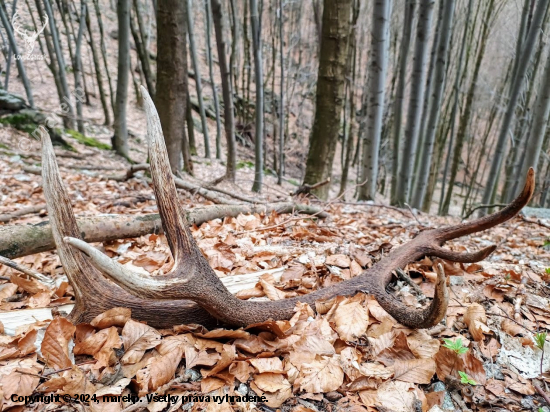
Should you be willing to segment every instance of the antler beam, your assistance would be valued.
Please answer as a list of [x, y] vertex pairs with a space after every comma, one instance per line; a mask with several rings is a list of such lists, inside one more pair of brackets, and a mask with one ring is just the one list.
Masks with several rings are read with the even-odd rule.
[[[146, 90], [142, 88], [147, 116], [149, 152], [154, 188], [164, 229], [175, 260], [174, 268], [166, 275], [153, 277], [128, 273], [123, 267], [73, 235], [75, 228], [59, 229], [66, 237], [64, 242], [56, 237], [56, 242], [65, 243], [60, 253], [63, 264], [69, 256], [66, 250], [70, 245], [87, 255], [92, 264], [127, 292], [150, 300], [169, 304], [175, 300], [189, 299], [195, 302], [214, 317], [227, 324], [244, 326], [272, 319], [289, 319], [294, 313], [294, 308], [297, 302], [313, 304], [318, 300], [329, 299], [339, 295], [352, 295], [360, 291], [372, 294], [384, 309], [403, 325], [414, 328], [426, 328], [439, 323], [445, 314], [448, 302], [445, 276], [442, 270], [438, 271], [435, 296], [431, 304], [423, 309], [413, 309], [405, 305], [386, 292], [386, 287], [391, 280], [393, 271], [425, 256], [431, 256], [454, 261], [467, 263], [482, 260], [495, 250], [494, 245], [473, 253], [460, 253], [442, 248], [443, 244], [449, 240], [491, 228], [512, 218], [528, 203], [534, 190], [534, 171], [530, 169], [523, 192], [509, 205], [497, 213], [466, 223], [422, 232], [413, 240], [392, 251], [389, 255], [358, 276], [328, 288], [322, 289], [300, 297], [272, 302], [259, 302], [241, 301], [228, 292], [207, 262], [191, 235], [184, 215], [178, 206], [176, 190], [170, 169], [159, 118], [153, 103]], [[66, 265], [74, 272], [74, 265], [70, 259]], [[173, 319], [174, 323], [184, 323], [178, 319]], [[64, 211], [62, 216], [70, 212]]]

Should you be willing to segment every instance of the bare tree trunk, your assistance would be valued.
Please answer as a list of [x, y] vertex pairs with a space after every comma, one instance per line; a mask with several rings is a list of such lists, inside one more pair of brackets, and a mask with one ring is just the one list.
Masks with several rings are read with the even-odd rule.
[[428, 46], [428, 41], [432, 18], [435, 0], [421, 0], [419, 8], [419, 14], [416, 32], [416, 39], [413, 60], [413, 69], [411, 77], [411, 87], [405, 132], [404, 137], [405, 144], [403, 152], [403, 159], [399, 175], [398, 186], [396, 196], [396, 204], [403, 205], [409, 201], [412, 176], [416, 155], [418, 139], [420, 127], [420, 119], [422, 112], [422, 106], [424, 99], [425, 76]]
[[[35, 108], [33, 99], [31, 86], [24, 67], [22, 60], [16, 57], [16, 63], [18, 70], [19, 76], [20, 76], [24, 86], [29, 106]], [[10, 46], [14, 54], [19, 55], [19, 52], [11, 26], [3, 7], [0, 7], [0, 18], [4, 27], [5, 28]]]
[[[536, 7], [532, 25], [525, 41], [521, 55], [516, 57], [520, 59], [520, 61], [513, 79], [509, 99], [498, 138], [493, 159], [482, 199], [482, 204], [490, 204], [496, 191], [502, 163], [506, 149], [509, 131], [514, 117], [516, 106], [523, 88], [525, 75], [531, 59], [543, 21], [546, 10], [550, 1], [548, 0], [539, 0]], [[489, 210], [482, 210], [480, 214], [485, 214]]]
[[[8, 88], [10, 75], [12, 58], [14, 51], [12, 48], [12, 43], [8, 40], [8, 46], [7, 55], [5, 55], [6, 59], [6, 72], [5, 77], [4, 88], [7, 92]], [[16, 12], [17, 0], [13, 0], [11, 18], [12, 20]], [[8, 12], [5, 3], [4, 5], [4, 0], [2, 0], [0, 7], [5, 8], [6, 17]], [[3, 26], [6, 27], [6, 31], [8, 30], [8, 26]], [[3, 34], [2, 39], [4, 40]], [[34, 23], [34, 17], [33, 20]], [[31, 15], [32, 17], [32, 12]]]
[[[312, 185], [326, 180], [331, 177], [333, 160], [341, 124], [347, 51], [349, 35], [351, 4], [352, 0], [324, 0], [322, 27], [322, 38], [321, 42], [317, 85], [315, 114], [303, 183]], [[329, 185], [324, 185], [313, 192], [322, 199], [328, 198]]]
[[107, 52], [105, 42], [105, 37], [102, 19], [99, 4], [99, 0], [93, 0], [99, 29], [100, 33], [100, 41], [101, 53], [105, 69], [105, 71], [109, 88], [111, 105], [114, 113], [116, 108], [115, 101], [115, 92], [113, 88], [110, 73], [109, 67], [107, 61]]
[[192, 0], [185, 0], [187, 20], [187, 31], [189, 42], [189, 50], [195, 74], [195, 82], [197, 94], [199, 110], [201, 121], [205, 150], [205, 158], [211, 158], [210, 145], [203, 98], [201, 77], [196, 48], [193, 24], [192, 7]]
[[196, 157], [197, 152], [195, 136], [194, 129], [194, 122], [192, 112], [192, 106], [188, 89], [189, 85], [187, 81], [186, 102], [187, 102], [186, 109], [186, 122], [190, 153], [191, 156], [195, 155]]
[[261, 192], [263, 181], [263, 144], [264, 138], [263, 134], [264, 112], [263, 68], [262, 59], [262, 46], [260, 21], [257, 0], [250, 0], [250, 16], [253, 45], [254, 62], [255, 66], [255, 84], [256, 92], [255, 115], [255, 137], [254, 141], [255, 147], [255, 176], [252, 191], [257, 192]]
[[75, 123], [74, 118], [75, 116], [73, 107], [69, 97], [71, 96], [66, 77], [65, 64], [57, 30], [50, 2], [50, 0], [44, 0], [45, 11], [49, 20], [49, 25], [52, 37], [52, 41], [59, 70], [59, 76], [60, 82], [63, 92], [63, 98], [67, 113], [68, 116], [64, 118], [64, 123], [67, 128], [75, 129]]
[[81, 96], [80, 90], [82, 89], [82, 81], [83, 77], [81, 51], [82, 42], [84, 31], [84, 27], [86, 24], [87, 9], [86, 4], [83, 0], [81, 3], [81, 10], [79, 18], [79, 27], [76, 41], [76, 45], [74, 61], [75, 79], [75, 89], [78, 93], [76, 98], [77, 122], [78, 133], [85, 134], [84, 124], [83, 120], [82, 99], [78, 96]]
[[478, 84], [478, 79], [482, 61], [484, 56], [488, 38], [492, 25], [490, 21], [493, 17], [495, 1], [490, 0], [483, 18], [484, 23], [482, 29], [479, 41], [480, 46], [478, 51], [470, 85], [466, 97], [462, 114], [459, 121], [459, 125], [457, 133], [457, 138], [452, 157], [452, 162], [449, 180], [449, 187], [445, 195], [445, 199], [440, 209], [440, 214], [445, 215], [449, 213], [450, 204], [462, 153], [464, 143], [466, 139], [467, 130], [470, 122], [475, 94]]
[[221, 120], [219, 98], [217, 89], [214, 77], [211, 39], [212, 23], [212, 14], [210, 0], [205, 0], [206, 28], [206, 51], [209, 70], [209, 75], [213, 96], [216, 119], [216, 158], [221, 160]]
[[404, 98], [406, 83], [406, 78], [411, 37], [412, 26], [416, 4], [415, 0], [406, 0], [405, 5], [405, 12], [399, 58], [397, 88], [393, 108], [394, 121], [392, 155], [392, 167], [391, 200], [392, 205], [397, 203], [398, 178], [399, 174], [399, 165], [402, 164], [401, 151], [402, 150], [401, 139], [403, 102]]
[[[533, 121], [526, 146], [524, 150], [522, 165], [519, 173], [522, 173], [531, 167], [537, 170], [542, 147], [545, 136], [549, 118], [550, 110], [550, 58], [547, 58], [546, 65], [542, 77], [542, 81], [540, 85], [534, 109]], [[518, 192], [519, 186], [519, 179], [517, 176], [514, 182], [513, 193]]]
[[[468, 37], [468, 32], [471, 13], [472, 12], [473, 0], [469, 0], [466, 17], [464, 25], [464, 30], [458, 60], [457, 69], [454, 86], [454, 98], [451, 116], [449, 123], [451, 128], [450, 132], [450, 136], [443, 174], [439, 205], [439, 214], [443, 214], [446, 181], [452, 155], [455, 132], [455, 121], [458, 110], [459, 100], [459, 94], [461, 82], [462, 66], [466, 46]], [[488, 26], [489, 21], [486, 21], [484, 27]], [[452, 186], [450, 186], [449, 191], [452, 191]], [[448, 208], [446, 213], [448, 213]]]
[[446, 0], [444, 4], [443, 18], [441, 26], [441, 36], [438, 43], [437, 58], [434, 71], [434, 81], [433, 98], [428, 120], [426, 132], [423, 145], [417, 184], [414, 191], [414, 196], [412, 200], [412, 205], [417, 208], [421, 208], [426, 190], [433, 151], [435, 136], [440, 112], [440, 108], [443, 96], [446, 73], [448, 62], [448, 50], [450, 37], [452, 29], [452, 23], [455, 5], [455, 0]]
[[93, 32], [91, 24], [90, 13], [86, 13], [85, 19], [90, 40], [89, 44], [91, 49], [98, 87], [100, 95], [100, 99], [105, 118], [104, 125], [110, 125], [111, 123], [110, 110], [108, 105], [103, 82], [103, 77], [97, 49], [93, 37]]
[[114, 135], [112, 139], [112, 147], [118, 154], [124, 157], [128, 158], [128, 136], [126, 115], [128, 96], [128, 86], [130, 70], [130, 45], [129, 41], [130, 23], [130, 0], [117, 0], [118, 34], [118, 63], [117, 86], [114, 117]]
[[378, 165], [380, 142], [382, 130], [382, 124], [384, 109], [385, 87], [389, 40], [389, 31], [391, 0], [376, 0], [373, 5], [372, 25], [367, 88], [368, 100], [365, 134], [363, 138], [363, 160], [361, 174], [361, 182], [367, 182], [359, 187], [358, 200], [374, 200], [377, 191]]
[[284, 50], [283, 27], [283, 0], [279, 0], [278, 14], [279, 16], [278, 21], [279, 25], [279, 40], [280, 76], [279, 111], [279, 159], [278, 178], [277, 182], [280, 186], [282, 183], [282, 178], [284, 174], [285, 158], [284, 152], [285, 132], [284, 125], [285, 127], [285, 100], [284, 87], [285, 81]]
[[220, 0], [211, 0], [211, 5], [215, 30], [218, 53], [218, 57], [221, 75], [224, 107], [224, 123], [227, 142], [227, 162], [226, 177], [231, 181], [235, 181], [236, 173], [236, 154], [235, 131], [233, 107], [233, 92], [231, 84], [230, 71], [227, 63], [226, 46], [226, 42], [224, 34], [224, 26], [221, 2]]
[[[139, 60], [141, 64], [141, 68], [145, 79], [145, 82], [150, 93], [153, 97], [155, 94], [155, 86], [151, 69], [148, 51], [145, 45], [145, 39], [141, 35], [139, 22], [137, 27], [131, 14], [129, 20], [130, 24], [130, 28]], [[139, 3], [135, 0], [133, 2], [135, 14], [137, 19], [140, 20]]]
[[183, 119], [185, 118], [187, 103], [186, 89], [187, 73], [186, 9], [185, 4], [179, 0], [159, 0], [157, 12], [157, 92], [155, 96], [155, 104], [158, 110], [169, 158], [170, 166], [173, 173], [179, 172], [183, 167], [182, 150], [182, 139], [184, 131]]

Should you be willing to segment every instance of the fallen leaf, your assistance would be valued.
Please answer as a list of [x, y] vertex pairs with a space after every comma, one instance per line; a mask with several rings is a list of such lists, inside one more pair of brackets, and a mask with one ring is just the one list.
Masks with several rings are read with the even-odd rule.
[[401, 381], [419, 384], [429, 384], [436, 370], [436, 365], [434, 359], [413, 359], [404, 361], [396, 360], [393, 365], [394, 369], [394, 378]]
[[108, 327], [114, 326], [123, 327], [127, 321], [131, 318], [131, 309], [127, 308], [116, 307], [108, 310], [97, 316], [91, 321], [91, 325], [99, 329], [110, 328]]
[[136, 363], [142, 358], [146, 350], [156, 347], [161, 342], [161, 334], [153, 328], [145, 324], [130, 319], [126, 322], [122, 331], [122, 341], [125, 349], [125, 353], [121, 360], [122, 363]]
[[335, 329], [341, 339], [350, 342], [356, 341], [365, 335], [368, 326], [369, 318], [367, 308], [363, 305], [364, 295], [359, 294], [350, 299], [346, 299], [339, 303], [333, 313], [332, 319], [335, 325]]
[[298, 379], [296, 379], [295, 385], [300, 387], [301, 390], [312, 393], [321, 393], [333, 391], [339, 388], [342, 383], [343, 383], [344, 373], [338, 362], [338, 354], [331, 357], [322, 356], [310, 363], [306, 363], [302, 365]]
[[61, 317], [56, 317], [51, 322], [45, 332], [41, 347], [41, 351], [42, 355], [45, 360], [48, 367], [55, 369], [63, 369], [69, 367], [73, 364], [72, 357], [69, 351], [68, 343], [72, 339], [76, 329], [74, 325], [66, 319]]
[[484, 339], [484, 333], [490, 334], [491, 330], [486, 326], [487, 319], [486, 315], [485, 310], [482, 306], [476, 303], [469, 306], [464, 316], [464, 322], [468, 327], [470, 333], [475, 341], [480, 341]]

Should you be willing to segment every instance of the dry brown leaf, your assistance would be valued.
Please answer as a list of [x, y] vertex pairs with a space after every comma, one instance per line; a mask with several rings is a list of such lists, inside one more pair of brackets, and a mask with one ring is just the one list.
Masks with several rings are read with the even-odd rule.
[[153, 392], [166, 383], [173, 379], [175, 372], [181, 360], [184, 349], [183, 344], [176, 346], [173, 350], [163, 355], [151, 357], [148, 361], [146, 367], [140, 370], [136, 374], [136, 381], [139, 386], [139, 397], [144, 396], [144, 394]]
[[425, 330], [421, 329], [422, 330], [416, 330], [406, 337], [408, 346], [415, 357], [420, 358], [432, 359], [438, 351], [440, 346], [440, 341], [427, 334]]
[[122, 341], [125, 349], [125, 353], [121, 360], [122, 363], [136, 363], [142, 358], [146, 350], [156, 347], [161, 342], [161, 336], [159, 332], [153, 328], [145, 324], [130, 319], [126, 322], [122, 331]]
[[462, 360], [456, 352], [443, 346], [441, 346], [439, 350], [434, 359], [436, 363], [436, 373], [439, 380], [444, 381], [447, 376], [457, 376], [457, 371], [459, 370], [464, 371], [464, 365]]
[[26, 279], [23, 275], [12, 274], [10, 277], [10, 282], [16, 285], [23, 290], [33, 295], [41, 292], [45, 292], [49, 291], [48, 287], [44, 285], [44, 284], [33, 278]]
[[329, 265], [332, 265], [337, 266], [343, 268], [349, 268], [351, 263], [351, 261], [349, 257], [345, 255], [341, 254], [336, 254], [327, 257], [325, 263]]
[[476, 303], [474, 303], [469, 306], [464, 316], [464, 322], [468, 327], [470, 333], [475, 341], [480, 341], [484, 339], [484, 333], [489, 334], [492, 332], [486, 325], [487, 319], [486, 315], [485, 310], [482, 306]]
[[408, 382], [396, 381], [388, 381], [380, 385], [377, 393], [378, 401], [377, 405], [381, 406], [392, 412], [409, 412], [413, 410], [413, 404], [417, 397], [415, 393], [412, 389], [414, 389], [414, 385]]
[[253, 380], [250, 384], [251, 389], [259, 396], [264, 396], [267, 400], [265, 404], [272, 408], [277, 408], [281, 406], [286, 400], [292, 396], [292, 390], [289, 383], [288, 389], [287, 387], [279, 391], [273, 393], [265, 392], [258, 387]]
[[268, 298], [273, 301], [281, 300], [286, 299], [287, 295], [285, 292], [278, 289], [272, 285], [272, 284], [261, 278], [260, 278], [259, 282], [265, 293]]
[[250, 377], [250, 375], [254, 372], [254, 368], [246, 361], [236, 361], [231, 364], [229, 368], [229, 372], [237, 378], [241, 383], [246, 383]]
[[131, 309], [125, 308], [116, 307], [108, 310], [101, 314], [97, 316], [91, 321], [91, 325], [99, 329], [104, 329], [113, 326], [123, 327], [127, 321], [131, 318]]
[[72, 366], [71, 356], [68, 345], [70, 340], [72, 339], [76, 329], [74, 325], [66, 319], [61, 317], [55, 317], [47, 328], [41, 345], [41, 353], [46, 362], [47, 366], [54, 369], [62, 369]]
[[204, 393], [208, 393], [212, 391], [216, 390], [225, 386], [225, 381], [221, 379], [214, 377], [207, 377], [201, 380], [201, 392]]
[[216, 329], [211, 331], [204, 333], [195, 332], [194, 335], [207, 339], [218, 339], [222, 338], [235, 339], [245, 339], [249, 337], [250, 333], [245, 331], [241, 329], [234, 330], [228, 329]]
[[301, 387], [300, 389], [310, 393], [321, 393], [333, 391], [339, 388], [342, 383], [343, 383], [344, 373], [339, 364], [339, 358], [337, 354], [331, 357], [322, 356], [310, 363], [304, 363], [301, 368], [299, 376], [295, 382], [295, 386]]
[[85, 354], [92, 355], [98, 362], [93, 366], [96, 369], [114, 364], [116, 360], [114, 349], [122, 347], [122, 341], [119, 336], [116, 327], [113, 326], [107, 329], [103, 329], [92, 335], [87, 337], [87, 339], [75, 346], [74, 351], [75, 354]]
[[40, 380], [39, 374], [42, 372], [43, 366], [36, 362], [36, 356], [10, 361], [0, 367], [0, 387], [2, 388], [4, 405], [3, 406], [4, 410], [12, 406], [24, 404], [21, 402], [15, 402], [11, 400], [11, 395], [30, 396], [38, 385]]
[[236, 350], [234, 345], [225, 344], [227, 345], [223, 345], [223, 350], [221, 354], [221, 357], [216, 364], [213, 369], [205, 373], [203, 371], [203, 376], [205, 377], [216, 374], [222, 371], [231, 364], [236, 357]]
[[5, 283], [7, 284], [0, 285], [0, 301], [12, 296], [17, 292], [18, 287], [16, 284], [12, 283]]
[[199, 351], [192, 347], [185, 346], [185, 350], [186, 368], [190, 369], [198, 365], [208, 366], [212, 366], [216, 364], [221, 357], [219, 353], [209, 353], [205, 350]]
[[277, 357], [270, 358], [253, 358], [249, 360], [250, 364], [256, 368], [261, 375], [266, 372], [275, 373], [284, 373], [284, 368], [281, 360]]
[[394, 369], [394, 378], [401, 381], [419, 384], [429, 384], [436, 370], [436, 365], [434, 359], [413, 359], [404, 361], [398, 360], [397, 359], [393, 365]]
[[18, 340], [17, 344], [20, 356], [22, 357], [35, 352], [37, 348], [36, 349], [35, 343], [38, 331], [35, 328], [27, 333], [22, 337]]
[[364, 294], [359, 294], [350, 299], [346, 299], [339, 304], [333, 311], [332, 319], [335, 325], [335, 329], [339, 335], [341, 339], [349, 342], [353, 342], [365, 335], [368, 326], [369, 318], [367, 309], [363, 304], [364, 298]]
[[364, 363], [359, 366], [359, 370], [361, 374], [365, 377], [372, 378], [376, 379], [377, 381], [386, 380], [394, 375], [394, 367], [387, 367], [383, 365], [369, 362], [370, 363]]
[[262, 373], [254, 375], [253, 380], [256, 385], [263, 391], [273, 393], [278, 391], [282, 391], [290, 389], [290, 384], [286, 378], [282, 374], [278, 373]]

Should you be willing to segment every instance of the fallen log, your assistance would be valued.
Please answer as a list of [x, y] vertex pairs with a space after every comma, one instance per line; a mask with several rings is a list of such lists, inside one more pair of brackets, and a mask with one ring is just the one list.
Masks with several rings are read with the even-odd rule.
[[[158, 214], [149, 214], [145, 215], [104, 215], [89, 217], [81, 217], [77, 219], [77, 224], [83, 239], [89, 242], [108, 241], [125, 238], [133, 238], [162, 231], [162, 223]], [[46, 221], [35, 225], [10, 225], [0, 226], [0, 255], [11, 259], [36, 253], [52, 250], [56, 248], [52, 234], [50, 223]], [[213, 219], [226, 217], [235, 217], [240, 214], [277, 212], [282, 214], [296, 212], [306, 214], [314, 214], [320, 218], [325, 218], [327, 213], [316, 207], [303, 204], [289, 203], [275, 203], [267, 205], [238, 204], [222, 205], [215, 205], [186, 210], [186, 217], [190, 224], [199, 225]]]

